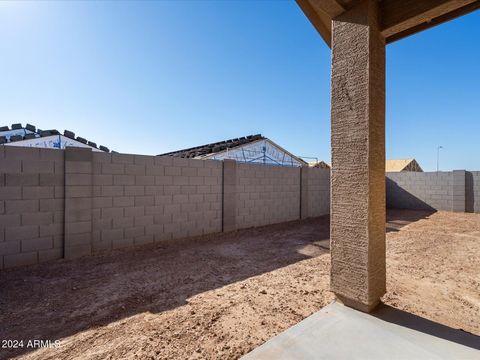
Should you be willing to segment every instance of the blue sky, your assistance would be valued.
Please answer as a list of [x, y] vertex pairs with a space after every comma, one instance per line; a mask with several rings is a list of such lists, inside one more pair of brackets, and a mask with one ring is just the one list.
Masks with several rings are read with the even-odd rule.
[[[29, 122], [41, 128], [69, 129], [86, 138], [121, 152], [144, 154], [154, 154], [255, 133], [262, 133], [295, 154], [330, 160], [330, 51], [293, 1], [137, 1], [133, 2], [0, 2], [0, 125]], [[480, 169], [480, 11], [387, 46], [387, 158], [417, 158], [426, 171], [436, 168], [436, 147], [442, 144], [441, 169]]]

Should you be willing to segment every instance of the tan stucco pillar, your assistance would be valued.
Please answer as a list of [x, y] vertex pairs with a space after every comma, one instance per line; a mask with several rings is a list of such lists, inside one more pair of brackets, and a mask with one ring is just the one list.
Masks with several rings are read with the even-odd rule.
[[370, 311], [377, 305], [386, 288], [385, 247], [385, 42], [379, 31], [378, 20], [378, 4], [376, 0], [367, 0], [332, 21], [332, 126], [331, 231], [331, 287], [339, 299], [348, 305], [363, 311]]

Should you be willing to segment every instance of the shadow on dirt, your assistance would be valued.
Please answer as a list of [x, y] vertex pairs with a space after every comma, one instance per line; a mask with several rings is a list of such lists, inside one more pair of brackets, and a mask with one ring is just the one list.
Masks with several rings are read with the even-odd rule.
[[388, 209], [387, 214], [386, 221], [387, 219], [386, 228], [386, 232], [396, 232], [405, 226], [417, 221], [428, 218], [437, 211], [433, 210], [415, 210], [393, 209]]
[[[0, 339], [33, 340], [56, 340], [97, 326], [101, 326], [143, 312], [163, 312], [186, 304], [188, 297], [284, 267], [302, 260], [328, 253], [328, 249], [316, 245], [329, 242], [329, 216], [318, 218], [292, 222], [187, 240], [182, 240], [97, 256], [68, 261], [59, 261], [0, 272]], [[0, 358], [7, 358], [32, 350], [19, 348], [15, 353], [0, 349]]]
[[[310, 258], [329, 253], [329, 241], [330, 231], [329, 216], [280, 224], [199, 238], [183, 240], [68, 261], [59, 261], [0, 272], [0, 339], [22, 340], [56, 340], [89, 329], [145, 312], [159, 313], [184, 305], [192, 296], [277, 269]], [[387, 229], [394, 228], [396, 232], [401, 226], [428, 217], [431, 213], [424, 211], [393, 210], [388, 212]], [[18, 349], [14, 353], [1, 348], [0, 358], [7, 358], [31, 351], [33, 349]]]

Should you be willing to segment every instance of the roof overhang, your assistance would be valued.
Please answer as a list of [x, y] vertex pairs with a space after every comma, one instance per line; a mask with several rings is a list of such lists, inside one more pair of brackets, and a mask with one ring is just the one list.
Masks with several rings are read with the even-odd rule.
[[[414, 34], [471, 12], [480, 8], [480, 0], [379, 0], [381, 31], [385, 38], [387, 44]], [[333, 19], [350, 9], [363, 0], [296, 0], [297, 3], [314, 26], [328, 45], [331, 46], [331, 23]]]

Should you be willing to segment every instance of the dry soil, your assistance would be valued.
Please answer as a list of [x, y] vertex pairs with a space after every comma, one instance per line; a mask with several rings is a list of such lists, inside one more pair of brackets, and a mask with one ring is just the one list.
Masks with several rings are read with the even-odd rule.
[[[193, 240], [171, 243], [71, 261], [61, 261], [0, 272], [0, 339], [20, 340], [24, 339], [61, 340], [57, 348], [0, 350], [0, 358], [71, 359], [158, 359], [235, 359], [328, 304], [335, 298], [329, 290], [330, 265], [328, 216]], [[386, 304], [444, 325], [480, 335], [480, 214], [449, 213], [445, 212], [389, 211], [387, 228], [387, 293], [383, 299]]]

